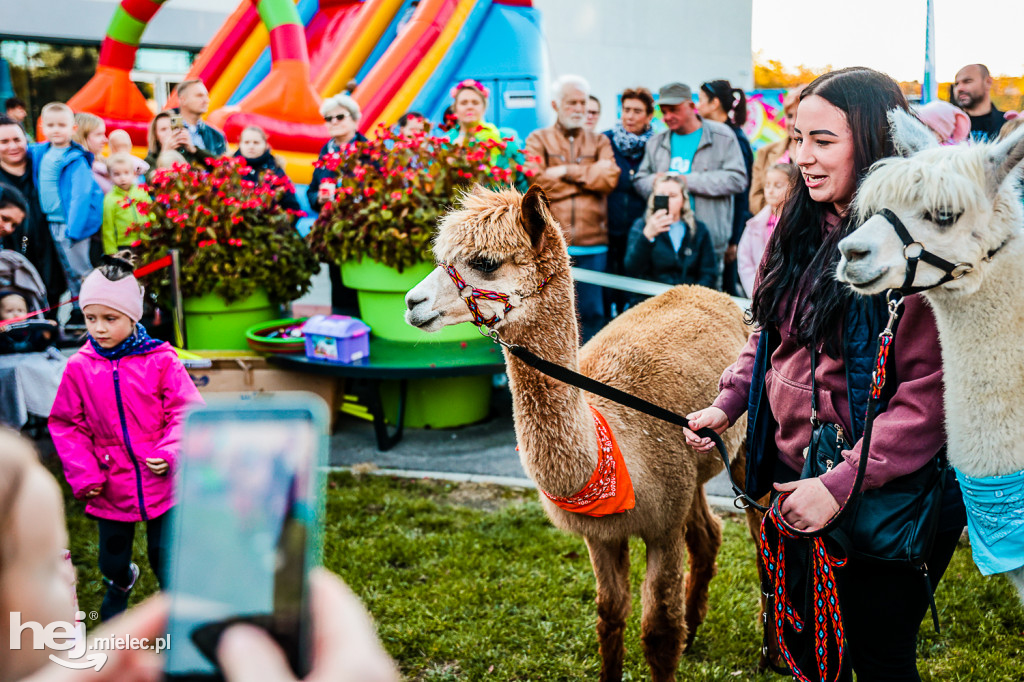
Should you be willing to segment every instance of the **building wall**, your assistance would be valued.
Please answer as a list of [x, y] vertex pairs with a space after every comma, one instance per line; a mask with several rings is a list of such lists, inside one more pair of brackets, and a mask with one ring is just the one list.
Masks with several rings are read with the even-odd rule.
[[636, 0], [629, 4], [614, 0], [534, 0], [534, 4], [541, 12], [550, 57], [552, 78], [568, 72], [581, 75], [590, 82], [593, 92], [602, 102], [602, 116], [597, 129], [603, 130], [615, 123], [617, 94], [626, 87], [645, 86], [656, 92], [661, 85], [676, 81], [688, 84], [696, 93], [701, 82], [725, 77], [736, 87], [750, 90], [753, 86], [751, 43], [752, 0]]
[[[115, 10], [121, 4], [119, 0], [0, 0], [0, 38], [24, 39], [45, 42], [62, 42], [66, 41], [98, 43], [102, 40]], [[199, 50], [212, 38], [227, 16], [238, 4], [238, 0], [171, 0], [160, 10], [143, 35], [142, 45]]]

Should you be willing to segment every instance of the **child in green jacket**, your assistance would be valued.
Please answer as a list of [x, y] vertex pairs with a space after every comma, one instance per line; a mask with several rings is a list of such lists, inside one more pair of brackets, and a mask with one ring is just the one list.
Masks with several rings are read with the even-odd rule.
[[128, 154], [118, 153], [110, 156], [107, 160], [108, 172], [114, 188], [104, 197], [102, 230], [103, 252], [112, 255], [129, 246], [139, 238], [133, 231], [148, 219], [138, 208], [139, 201], [147, 204], [151, 201], [149, 195], [138, 186], [138, 176], [136, 172], [136, 160]]

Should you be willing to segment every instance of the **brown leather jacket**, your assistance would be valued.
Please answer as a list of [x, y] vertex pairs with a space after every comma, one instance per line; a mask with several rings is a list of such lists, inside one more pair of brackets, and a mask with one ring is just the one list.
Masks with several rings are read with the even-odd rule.
[[[615, 188], [620, 171], [615, 161], [612, 147], [607, 136], [579, 129], [570, 137], [557, 122], [554, 126], [534, 131], [527, 137], [526, 146], [530, 167], [538, 172], [531, 181], [544, 189], [550, 201], [552, 214], [561, 226], [567, 242], [570, 246], [590, 246], [608, 244], [606, 196]], [[547, 168], [565, 165], [566, 175], [556, 179], [545, 172]]]

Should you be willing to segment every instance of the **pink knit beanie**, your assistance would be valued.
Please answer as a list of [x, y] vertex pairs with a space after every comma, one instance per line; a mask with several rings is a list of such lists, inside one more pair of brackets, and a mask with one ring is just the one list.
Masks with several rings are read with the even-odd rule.
[[84, 310], [88, 305], [97, 304], [106, 306], [126, 315], [136, 324], [142, 316], [143, 304], [143, 288], [134, 276], [130, 275], [115, 281], [109, 280], [99, 269], [95, 269], [82, 283], [79, 299], [79, 305]]
[[957, 144], [967, 139], [971, 129], [970, 117], [962, 110], [951, 103], [939, 100], [935, 100], [917, 109], [917, 114], [921, 121], [938, 134], [942, 139], [944, 144]]

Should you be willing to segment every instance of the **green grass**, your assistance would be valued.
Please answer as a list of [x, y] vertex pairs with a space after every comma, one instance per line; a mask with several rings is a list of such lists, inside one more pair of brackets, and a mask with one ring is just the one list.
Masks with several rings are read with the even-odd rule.
[[[595, 630], [594, 582], [584, 542], [552, 528], [532, 492], [424, 481], [333, 475], [328, 486], [325, 564], [352, 585], [376, 619], [382, 641], [408, 679], [435, 682], [462, 680], [596, 680], [599, 660]], [[1024, 648], [1024, 614], [1006, 580], [982, 578], [971, 562], [969, 546], [959, 548], [937, 594], [943, 632], [938, 636], [927, 619], [919, 641], [920, 667], [924, 680], [1020, 680]], [[784, 679], [754, 672], [760, 639], [754, 547], [741, 516], [725, 518], [725, 538], [711, 590], [711, 609], [693, 647], [680, 662], [679, 680]], [[83, 611], [97, 610], [103, 593], [96, 564], [96, 524], [83, 517], [81, 504], [69, 500], [68, 521], [74, 559], [80, 570], [79, 598]], [[644, 567], [642, 542], [631, 543], [634, 608], [626, 635], [625, 680], [649, 679], [639, 640], [639, 590]], [[145, 569], [133, 602], [157, 587], [145, 561], [141, 531], [136, 540], [136, 556]]]

